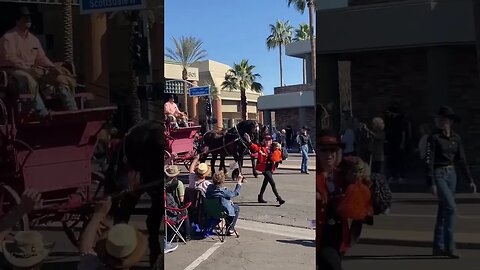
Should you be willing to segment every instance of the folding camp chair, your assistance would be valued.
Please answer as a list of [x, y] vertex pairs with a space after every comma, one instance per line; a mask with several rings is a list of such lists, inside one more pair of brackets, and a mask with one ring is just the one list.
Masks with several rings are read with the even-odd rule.
[[[176, 236], [179, 237], [186, 245], [187, 241], [184, 238], [180, 232], [180, 229], [187, 218], [188, 220], [188, 213], [187, 208], [191, 206], [191, 202], [186, 203], [183, 208], [179, 208], [171, 207], [167, 206], [167, 200], [166, 191], [164, 191], [165, 214], [164, 216], [165, 226], [165, 238], [166, 238], [169, 243], [172, 243]], [[168, 240], [168, 228], [169, 226], [174, 232], [169, 242]], [[177, 218], [175, 220], [170, 218], [167, 214], [167, 211], [174, 213]], [[191, 226], [188, 223], [187, 226]]]
[[198, 229], [205, 228], [206, 222], [205, 198], [201, 190], [196, 189], [187, 187], [185, 190], [185, 201], [186, 203], [190, 202], [191, 204], [188, 211], [190, 222], [196, 224], [198, 227]]
[[[226, 222], [228, 215], [225, 211], [221, 203], [221, 198], [211, 198], [205, 200], [205, 207], [207, 218], [207, 225], [205, 229], [205, 235], [211, 232], [215, 232], [219, 238], [221, 242], [224, 242], [226, 234], [232, 229], [231, 224], [227, 226], [227, 222]], [[235, 234], [238, 239], [239, 236], [235, 229], [233, 228]]]

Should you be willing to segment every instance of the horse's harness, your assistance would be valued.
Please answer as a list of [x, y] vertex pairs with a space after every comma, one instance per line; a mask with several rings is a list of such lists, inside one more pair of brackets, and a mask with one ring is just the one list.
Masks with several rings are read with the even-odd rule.
[[[238, 129], [237, 125], [234, 125], [234, 127], [226, 131], [223, 135], [223, 146], [216, 148], [212, 150], [207, 151], [207, 153], [211, 153], [218, 150], [223, 149], [228, 157], [228, 155], [233, 155], [228, 152], [227, 147], [228, 146], [235, 143], [235, 142], [240, 141], [245, 148], [248, 149], [250, 148], [246, 145], [249, 143], [245, 141], [242, 137]], [[235, 131], [234, 135], [238, 136], [237, 137], [236, 139], [232, 141], [227, 143], [226, 141], [226, 137], [225, 135], [229, 133], [231, 130]], [[257, 122], [255, 126], [257, 132], [259, 132], [259, 127]], [[206, 133], [213, 132], [213, 130], [212, 130], [211, 130]]]

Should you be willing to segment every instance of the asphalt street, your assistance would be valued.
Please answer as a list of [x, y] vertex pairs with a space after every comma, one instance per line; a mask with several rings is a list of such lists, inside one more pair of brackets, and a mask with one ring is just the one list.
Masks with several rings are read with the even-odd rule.
[[462, 270], [480, 270], [480, 250], [460, 250], [458, 251], [461, 256], [460, 260], [451, 259], [443, 257], [437, 257], [431, 256], [431, 249], [418, 247], [392, 246], [359, 245], [353, 247], [349, 253], [345, 257], [343, 263], [343, 270], [406, 270], [451, 270], [455, 269]]

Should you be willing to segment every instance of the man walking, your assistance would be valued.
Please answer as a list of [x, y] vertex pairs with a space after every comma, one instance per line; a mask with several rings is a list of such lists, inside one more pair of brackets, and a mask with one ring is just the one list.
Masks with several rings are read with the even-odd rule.
[[309, 147], [311, 148], [314, 153], [314, 148], [311, 142], [310, 135], [309, 137], [308, 131], [310, 131], [309, 127], [304, 126], [303, 128], [302, 126], [302, 131], [299, 135], [298, 137], [298, 141], [300, 146], [300, 150], [302, 155], [301, 172], [302, 173], [309, 174], [308, 169], [308, 159]]

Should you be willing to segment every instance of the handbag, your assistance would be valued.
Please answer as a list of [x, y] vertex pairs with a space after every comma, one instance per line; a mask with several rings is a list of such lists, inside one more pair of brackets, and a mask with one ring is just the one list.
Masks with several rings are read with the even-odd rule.
[[392, 201], [392, 193], [384, 175], [376, 173], [371, 174], [371, 179], [373, 183], [373, 193], [372, 195], [374, 215], [384, 214], [391, 207]]
[[356, 181], [356, 182], [348, 186], [337, 207], [337, 211], [340, 216], [346, 219], [359, 220], [363, 220], [371, 213], [372, 203], [372, 197], [370, 189], [364, 184], [360, 181]]

